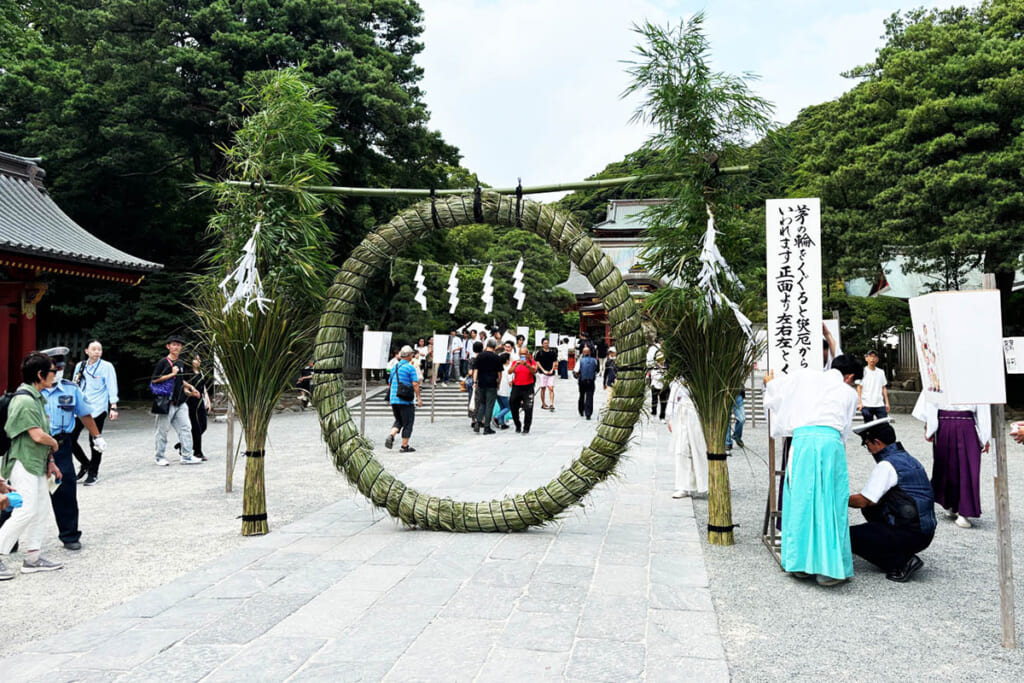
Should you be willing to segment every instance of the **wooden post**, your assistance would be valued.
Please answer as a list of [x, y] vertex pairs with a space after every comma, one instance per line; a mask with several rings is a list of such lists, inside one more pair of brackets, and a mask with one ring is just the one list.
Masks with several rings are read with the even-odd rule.
[[[435, 418], [435, 406], [436, 384], [438, 369], [438, 363], [436, 363], [437, 355], [437, 349], [434, 349], [431, 360], [433, 368], [431, 380], [431, 397], [430, 422], [434, 424]], [[431, 339], [433, 339], [436, 334], [436, 330], [432, 330]]]
[[[1016, 649], [1015, 598], [1012, 559], [1012, 534], [1010, 516], [1006, 454], [1006, 440], [1004, 414], [1004, 405], [994, 403], [991, 407], [991, 420], [995, 444], [994, 463], [994, 484], [997, 530], [997, 545], [1000, 597], [1000, 612], [1002, 632], [1002, 647]], [[983, 287], [989, 289], [996, 289], [995, 276], [991, 273], [985, 273]]]

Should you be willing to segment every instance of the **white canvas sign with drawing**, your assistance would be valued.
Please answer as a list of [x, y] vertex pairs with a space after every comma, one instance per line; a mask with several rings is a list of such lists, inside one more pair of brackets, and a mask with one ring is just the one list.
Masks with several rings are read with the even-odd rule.
[[1002, 340], [1005, 366], [1007, 374], [1024, 374], [1024, 337], [1009, 337]]

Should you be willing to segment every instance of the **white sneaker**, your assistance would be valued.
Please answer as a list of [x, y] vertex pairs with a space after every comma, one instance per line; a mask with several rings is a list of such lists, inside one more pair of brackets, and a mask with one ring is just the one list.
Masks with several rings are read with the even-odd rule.
[[688, 492], [684, 490], [677, 490], [673, 492], [672, 497], [676, 499], [684, 498], [689, 496]]
[[965, 517], [961, 515], [957, 515], [955, 523], [958, 527], [965, 528], [971, 528], [972, 526], [971, 522]]
[[154, 463], [158, 466], [164, 467], [169, 465], [169, 462], [162, 456], [157, 456]]
[[203, 462], [201, 459], [191, 456], [184, 456], [180, 458], [180, 464], [185, 465], [201, 464]]
[[58, 562], [54, 562], [42, 557], [40, 555], [35, 563], [29, 563], [27, 560], [23, 562], [21, 572], [26, 574], [31, 573], [59, 570], [63, 568], [63, 564]]

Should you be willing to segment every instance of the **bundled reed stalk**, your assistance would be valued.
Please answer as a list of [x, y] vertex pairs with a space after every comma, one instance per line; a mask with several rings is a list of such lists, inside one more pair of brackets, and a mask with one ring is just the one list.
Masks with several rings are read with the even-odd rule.
[[660, 335], [668, 376], [684, 378], [701, 422], [709, 454], [708, 471], [708, 541], [717, 545], [732, 545], [734, 541], [728, 465], [725, 456], [725, 442], [735, 398], [752, 369], [762, 350], [761, 345], [753, 342], [739, 324], [733, 311], [725, 306], [708, 306], [701, 294], [675, 288], [663, 288], [648, 298], [648, 309]]
[[[473, 195], [450, 197], [414, 205], [368, 235], [346, 261], [329, 291], [315, 346], [314, 361], [318, 374], [313, 393], [322, 428], [337, 469], [377, 506], [409, 525], [427, 529], [463, 532], [476, 531], [516, 531], [548, 523], [579, 501], [596, 485], [613, 474], [626, 447], [643, 403], [645, 339], [637, 310], [617, 268], [567, 214], [531, 201], [520, 202], [518, 215], [516, 198], [484, 191], [477, 202]], [[365, 285], [377, 274], [383, 272], [394, 257], [432, 231], [481, 222], [496, 227], [520, 227], [544, 238], [554, 249], [567, 255], [592, 285], [605, 304], [619, 353], [620, 368], [615, 395], [610, 401], [592, 442], [571, 465], [543, 487], [498, 500], [464, 502], [433, 496], [410, 488], [387, 471], [374, 457], [371, 446], [360, 435], [345, 404], [343, 375], [333, 372], [343, 367], [347, 332], [352, 328]]]

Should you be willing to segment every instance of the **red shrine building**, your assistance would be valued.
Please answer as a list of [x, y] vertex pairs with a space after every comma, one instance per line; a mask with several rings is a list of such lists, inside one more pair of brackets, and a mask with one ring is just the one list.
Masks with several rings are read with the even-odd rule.
[[0, 388], [13, 389], [20, 381], [21, 358], [36, 348], [36, 306], [47, 291], [47, 279], [62, 276], [96, 279], [135, 285], [141, 282], [147, 274], [161, 269], [163, 265], [140, 259], [119, 250], [92, 235], [66, 215], [49, 196], [44, 186], [45, 171], [37, 165], [40, 161], [0, 152], [0, 311]]
[[[643, 246], [645, 226], [643, 212], [650, 206], [665, 203], [666, 199], [646, 199], [642, 200], [610, 200], [607, 208], [606, 219], [592, 227], [592, 239], [614, 263], [635, 300], [642, 300], [651, 292], [665, 285], [663, 281], [646, 272], [639, 264], [639, 253]], [[576, 269], [575, 265], [571, 265], [569, 278], [558, 286], [571, 292], [577, 298], [573, 309], [580, 312], [580, 333], [587, 333], [591, 340], [605, 339], [606, 343], [613, 344], [611, 329], [604, 306], [588, 280]]]

